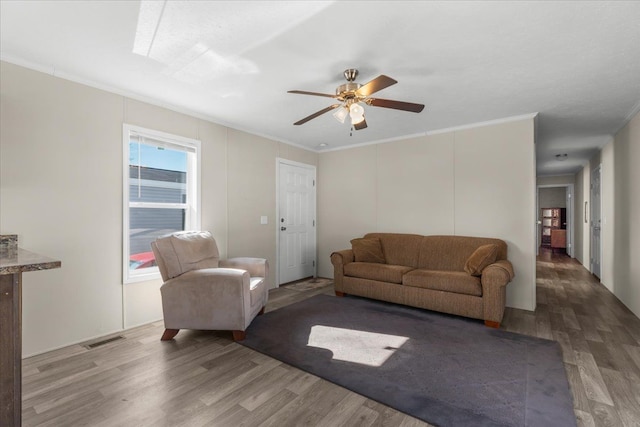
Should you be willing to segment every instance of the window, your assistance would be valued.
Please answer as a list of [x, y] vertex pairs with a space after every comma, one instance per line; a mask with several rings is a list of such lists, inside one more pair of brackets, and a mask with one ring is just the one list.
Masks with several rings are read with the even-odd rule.
[[175, 231], [200, 229], [199, 189], [200, 141], [189, 139], [160, 132], [128, 125], [123, 125], [124, 159], [124, 185], [123, 222], [124, 226], [123, 247], [123, 282], [128, 283], [159, 278], [159, 273], [150, 244], [158, 237]]

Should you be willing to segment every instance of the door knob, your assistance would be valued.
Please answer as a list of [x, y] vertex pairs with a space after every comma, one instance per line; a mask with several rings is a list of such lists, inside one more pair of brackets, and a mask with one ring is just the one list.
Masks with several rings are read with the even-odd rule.
[[281, 231], [285, 231], [286, 229], [287, 228], [283, 226], [282, 228], [281, 226]]

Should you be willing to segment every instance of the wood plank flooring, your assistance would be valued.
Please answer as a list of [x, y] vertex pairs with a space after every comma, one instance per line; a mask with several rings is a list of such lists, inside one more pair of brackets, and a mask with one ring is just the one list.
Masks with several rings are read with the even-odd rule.
[[[75, 345], [23, 360], [23, 426], [319, 426], [429, 426], [423, 422], [314, 376], [232, 342], [230, 332], [181, 331], [173, 342], [159, 342], [164, 327], [159, 322], [120, 333], [124, 338], [90, 350], [82, 345]], [[548, 254], [539, 258], [537, 265], [537, 292], [538, 306], [535, 312], [507, 309], [503, 323], [505, 330], [556, 340], [561, 344], [566, 370], [574, 397], [574, 407], [579, 426], [640, 426], [640, 321], [576, 261], [562, 255]], [[267, 312], [318, 294], [333, 294], [332, 284], [310, 286], [282, 287], [271, 292]]]

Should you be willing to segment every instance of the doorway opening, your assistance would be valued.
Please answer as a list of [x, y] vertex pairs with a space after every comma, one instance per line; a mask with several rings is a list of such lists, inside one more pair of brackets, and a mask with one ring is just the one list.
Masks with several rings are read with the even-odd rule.
[[574, 184], [558, 184], [556, 185], [537, 185], [537, 222], [538, 226], [537, 237], [537, 254], [547, 251], [555, 253], [562, 253], [574, 258], [574, 208], [573, 204]]

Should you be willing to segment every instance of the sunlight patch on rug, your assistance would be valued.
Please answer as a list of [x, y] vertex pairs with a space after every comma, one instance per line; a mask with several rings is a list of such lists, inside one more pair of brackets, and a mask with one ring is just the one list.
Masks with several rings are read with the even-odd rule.
[[348, 362], [377, 367], [381, 366], [410, 338], [401, 336], [377, 333], [319, 325], [313, 325], [308, 340], [308, 346], [325, 349], [333, 352], [333, 359]]

